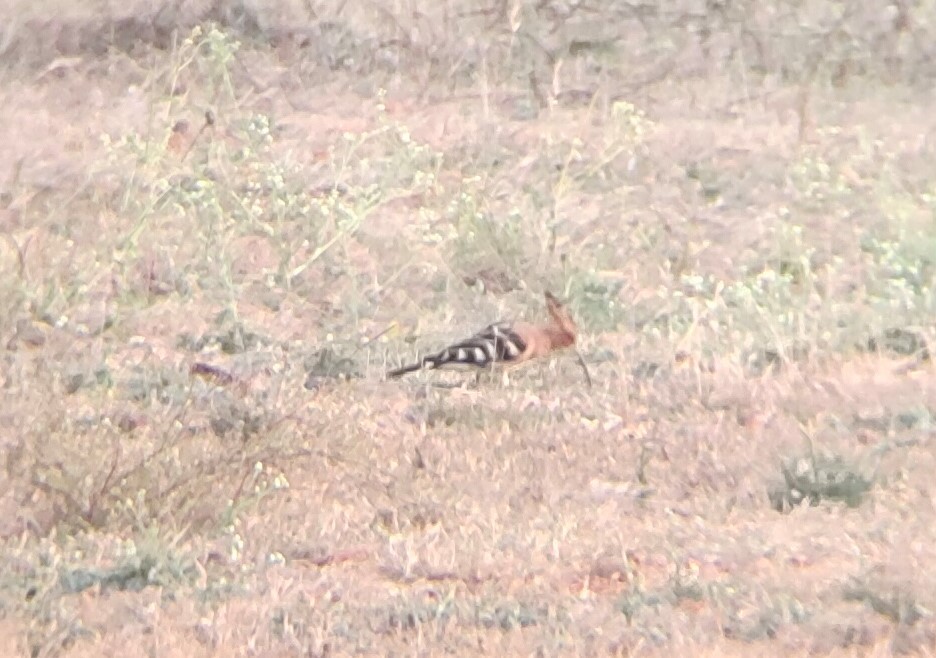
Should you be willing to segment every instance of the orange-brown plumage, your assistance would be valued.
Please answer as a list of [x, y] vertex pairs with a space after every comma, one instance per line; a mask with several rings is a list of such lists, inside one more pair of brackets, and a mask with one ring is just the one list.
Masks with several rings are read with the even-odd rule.
[[548, 290], [544, 295], [550, 320], [548, 324], [536, 325], [525, 322], [502, 322], [489, 325], [465, 340], [455, 343], [436, 353], [425, 356], [415, 363], [388, 372], [388, 377], [396, 377], [423, 369], [434, 369], [449, 366], [470, 366], [485, 368], [494, 365], [513, 366], [530, 360], [544, 357], [552, 352], [575, 345], [577, 326], [561, 303]]

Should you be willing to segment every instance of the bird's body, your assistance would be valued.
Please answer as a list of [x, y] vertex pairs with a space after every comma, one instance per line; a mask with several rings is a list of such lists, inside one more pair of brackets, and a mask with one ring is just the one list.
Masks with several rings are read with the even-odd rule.
[[552, 352], [574, 345], [576, 339], [577, 327], [568, 313], [553, 295], [546, 291], [545, 296], [550, 320], [548, 324], [540, 326], [525, 322], [500, 322], [489, 325], [468, 338], [450, 345], [439, 352], [422, 357], [417, 362], [388, 372], [388, 377], [392, 378], [420, 370], [459, 366], [479, 368], [490, 368], [494, 366], [511, 366], [546, 356]]

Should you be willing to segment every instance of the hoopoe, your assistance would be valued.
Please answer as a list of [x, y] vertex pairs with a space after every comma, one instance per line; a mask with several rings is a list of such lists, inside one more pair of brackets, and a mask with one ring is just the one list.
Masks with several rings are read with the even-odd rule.
[[[531, 360], [544, 357], [556, 351], [571, 347], [574, 351], [578, 327], [564, 306], [547, 290], [544, 294], [550, 322], [544, 325], [536, 325], [524, 322], [500, 322], [489, 325], [465, 340], [455, 343], [436, 353], [424, 356], [418, 362], [387, 372], [388, 378], [394, 378], [419, 370], [463, 366], [475, 367], [479, 369], [488, 368], [498, 365], [512, 367]], [[586, 365], [580, 354], [576, 351], [579, 361], [590, 387], [591, 381]]]

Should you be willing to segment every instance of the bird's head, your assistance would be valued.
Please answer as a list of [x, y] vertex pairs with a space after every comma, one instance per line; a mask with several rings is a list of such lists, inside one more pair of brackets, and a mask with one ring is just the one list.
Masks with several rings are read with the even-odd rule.
[[568, 345], [574, 344], [578, 329], [576, 324], [567, 310], [551, 292], [545, 290], [544, 295], [546, 302], [547, 311], [555, 327], [561, 330], [567, 337]]

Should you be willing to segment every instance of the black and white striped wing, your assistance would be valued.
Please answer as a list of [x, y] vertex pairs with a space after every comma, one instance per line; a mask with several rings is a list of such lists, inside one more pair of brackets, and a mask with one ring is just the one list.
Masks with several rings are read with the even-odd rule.
[[435, 355], [436, 367], [448, 364], [454, 364], [487, 367], [495, 363], [509, 363], [515, 361], [523, 354], [527, 347], [522, 337], [512, 330], [509, 323], [497, 323], [489, 326], [478, 332], [468, 339], [452, 345]]
[[509, 323], [497, 323], [488, 326], [467, 339], [451, 345], [436, 354], [424, 356], [418, 363], [389, 372], [388, 377], [394, 377], [421, 369], [434, 369], [450, 366], [472, 366], [480, 368], [488, 367], [495, 363], [510, 363], [518, 360], [528, 347], [522, 337], [512, 330]]

